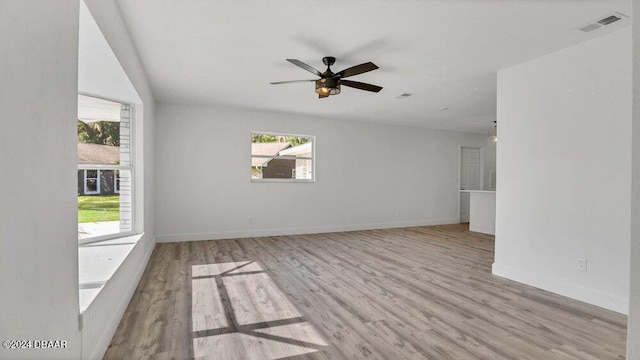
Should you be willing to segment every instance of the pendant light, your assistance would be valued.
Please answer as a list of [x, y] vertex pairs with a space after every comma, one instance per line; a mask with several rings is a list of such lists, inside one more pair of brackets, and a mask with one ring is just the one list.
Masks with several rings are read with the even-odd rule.
[[492, 136], [490, 137], [490, 141], [494, 143], [497, 143], [498, 139], [497, 132], [497, 121], [494, 121], [494, 132]]

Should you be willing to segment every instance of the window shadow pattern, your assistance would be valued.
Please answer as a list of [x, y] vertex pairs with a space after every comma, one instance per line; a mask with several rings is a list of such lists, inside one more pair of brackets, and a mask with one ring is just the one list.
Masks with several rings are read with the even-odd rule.
[[329, 345], [310, 323], [306, 322], [303, 317], [257, 261], [249, 261], [194, 265], [191, 267], [192, 305], [192, 317], [193, 359], [283, 359], [316, 352]]

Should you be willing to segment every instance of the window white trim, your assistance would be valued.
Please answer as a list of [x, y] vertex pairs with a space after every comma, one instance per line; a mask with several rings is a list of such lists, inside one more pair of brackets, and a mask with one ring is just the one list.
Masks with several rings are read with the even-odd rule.
[[[289, 133], [283, 133], [263, 131], [252, 131], [249, 143], [249, 151], [250, 155], [249, 160], [251, 164], [253, 158], [277, 159], [300, 160], [309, 160], [311, 163], [311, 179], [272, 178], [262, 179], [264, 178], [253, 178], [251, 169], [249, 175], [251, 182], [260, 183], [260, 182], [267, 183], [316, 183], [316, 137], [313, 135], [309, 135]], [[255, 134], [260, 135], [278, 136], [291, 137], [297, 137], [310, 138], [311, 140], [310, 145], [311, 157], [301, 157], [293, 155], [289, 155], [290, 151], [287, 149], [281, 150], [285, 154], [276, 156], [260, 155], [253, 155], [252, 146], [252, 142], [251, 140]]]
[[112, 240], [139, 234], [132, 230], [130, 231], [113, 233], [109, 234], [90, 237], [78, 240], [78, 245], [83, 245], [90, 244], [107, 240]]

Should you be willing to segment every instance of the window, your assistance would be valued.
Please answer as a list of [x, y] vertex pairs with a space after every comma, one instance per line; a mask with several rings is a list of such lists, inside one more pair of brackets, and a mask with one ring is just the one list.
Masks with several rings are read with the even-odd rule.
[[100, 170], [90, 170], [84, 169], [84, 194], [100, 194]]
[[251, 180], [256, 182], [263, 181], [313, 182], [315, 179], [314, 163], [315, 151], [315, 137], [306, 135], [285, 134], [256, 132], [251, 133]]
[[79, 95], [78, 102], [77, 137], [78, 165], [78, 238], [80, 243], [84, 243], [107, 239], [130, 234], [133, 232], [133, 199], [132, 195], [133, 165], [131, 159], [131, 142], [132, 106], [102, 99]]

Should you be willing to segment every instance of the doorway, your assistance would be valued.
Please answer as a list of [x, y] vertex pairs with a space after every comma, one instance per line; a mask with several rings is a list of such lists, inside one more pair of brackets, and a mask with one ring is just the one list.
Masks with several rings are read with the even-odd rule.
[[[466, 147], [462, 146], [460, 154], [460, 190], [481, 190], [481, 179], [480, 175], [481, 165], [481, 153], [480, 148]], [[470, 194], [467, 192], [460, 192], [460, 222], [463, 223], [469, 222], [469, 202]]]

